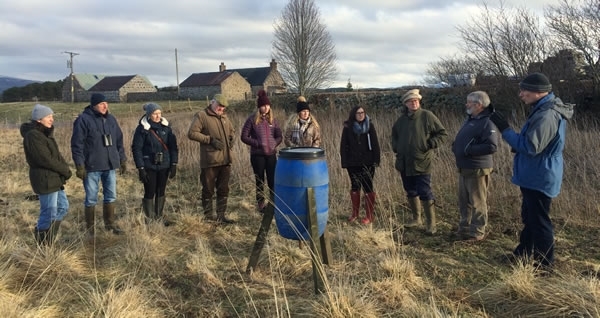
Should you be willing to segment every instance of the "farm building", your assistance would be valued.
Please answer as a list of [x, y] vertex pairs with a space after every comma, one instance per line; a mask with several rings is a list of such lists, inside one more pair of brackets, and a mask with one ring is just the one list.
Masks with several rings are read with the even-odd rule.
[[223, 94], [230, 100], [244, 100], [251, 97], [251, 89], [250, 85], [238, 72], [230, 71], [224, 71], [222, 72], [200, 73], [195, 73], [191, 75], [180, 84], [180, 97], [196, 100], [207, 100], [216, 94]]
[[[105, 75], [89, 74], [73, 74], [73, 86], [71, 86], [71, 76], [68, 76], [64, 79], [62, 91], [62, 100], [65, 102], [71, 102], [71, 98], [73, 95], [73, 102], [88, 102], [90, 98], [90, 93], [87, 93], [89, 89], [96, 84], [105, 77]], [[73, 88], [73, 93], [71, 92], [71, 88]]]
[[98, 82], [88, 90], [88, 94], [97, 93], [103, 94], [109, 102], [126, 102], [128, 93], [155, 93], [157, 90], [145, 76], [135, 75], [127, 75], [125, 76], [107, 76]]
[[224, 94], [229, 100], [245, 100], [255, 97], [257, 92], [262, 88], [270, 94], [279, 93], [285, 93], [287, 89], [286, 85], [277, 69], [277, 64], [273, 59], [268, 67], [234, 69], [228, 70], [223, 62], [219, 65], [219, 72], [197, 73], [192, 74], [179, 85], [180, 91], [180, 97], [198, 100], [199, 99], [209, 99], [215, 94]]

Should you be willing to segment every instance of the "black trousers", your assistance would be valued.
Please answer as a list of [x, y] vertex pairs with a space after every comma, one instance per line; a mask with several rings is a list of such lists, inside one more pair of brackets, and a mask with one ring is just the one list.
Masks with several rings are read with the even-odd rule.
[[269, 191], [269, 198], [271, 197], [271, 193], [274, 189], [274, 178], [277, 159], [276, 153], [272, 155], [251, 155], [250, 159], [253, 170], [255, 176], [256, 194], [256, 202], [264, 202], [265, 198], [264, 192], [264, 188], [265, 174], [266, 174], [267, 183]]
[[520, 234], [520, 242], [513, 253], [518, 256], [532, 257], [543, 265], [548, 266], [552, 265], [554, 261], [554, 238], [553, 225], [549, 216], [551, 203], [552, 199], [539, 191], [524, 188], [520, 188], [522, 193], [523, 198], [521, 212], [522, 220], [524, 227]]
[[351, 183], [351, 191], [359, 191], [363, 189], [365, 193], [369, 193], [374, 192], [373, 184], [373, 180], [375, 172], [375, 166], [363, 166], [359, 167], [348, 167], [347, 170]]
[[155, 170], [151, 170], [147, 169], [146, 171], [148, 176], [148, 182], [144, 183], [144, 199], [152, 199], [156, 196], [157, 197], [161, 197], [165, 195], [165, 191], [169, 173], [169, 169]]

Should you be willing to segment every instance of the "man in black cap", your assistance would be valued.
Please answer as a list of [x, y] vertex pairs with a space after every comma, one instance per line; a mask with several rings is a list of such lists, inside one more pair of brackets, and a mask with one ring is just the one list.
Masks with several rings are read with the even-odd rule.
[[90, 105], [74, 120], [71, 142], [72, 157], [76, 167], [76, 176], [83, 180], [85, 192], [85, 214], [86, 228], [90, 237], [94, 237], [95, 208], [98, 199], [99, 183], [102, 182], [103, 198], [103, 217], [106, 230], [111, 231], [115, 234], [122, 234], [123, 232], [115, 223], [115, 202], [117, 197], [116, 188], [116, 169], [122, 174], [126, 171], [126, 157], [123, 145], [123, 135], [120, 127], [116, 119], [108, 110], [108, 104], [104, 95], [97, 93], [91, 94]]
[[551, 92], [552, 86], [546, 76], [541, 73], [533, 73], [526, 77], [519, 85], [520, 89], [519, 96], [524, 103], [532, 107], [531, 112], [519, 133], [511, 129], [506, 119], [499, 112], [495, 112], [489, 117], [502, 133], [502, 137], [511, 147], [515, 153], [514, 157], [512, 182], [520, 187], [522, 194], [521, 216], [524, 227], [520, 235], [520, 242], [512, 253], [518, 257], [531, 258], [544, 268], [550, 269], [554, 261], [554, 237], [553, 226], [549, 215], [552, 198], [556, 197], [560, 191], [563, 172], [563, 151], [565, 143], [567, 120], [572, 118], [574, 104], [565, 104]]

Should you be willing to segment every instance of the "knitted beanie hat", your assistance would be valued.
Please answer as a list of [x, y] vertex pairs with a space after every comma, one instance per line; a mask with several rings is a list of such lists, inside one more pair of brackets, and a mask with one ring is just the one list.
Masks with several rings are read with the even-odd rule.
[[51, 108], [47, 106], [39, 104], [36, 104], [33, 109], [32, 112], [31, 119], [35, 121], [40, 120], [45, 117], [49, 115], [54, 113]]
[[104, 95], [99, 93], [95, 93], [91, 95], [90, 104], [92, 106], [94, 106], [102, 102], [106, 102], [106, 99]]
[[151, 114], [157, 110], [162, 110], [162, 109], [158, 104], [154, 103], [148, 103], [143, 106], [143, 110], [146, 112], [146, 116], [149, 117], [150, 117]]
[[520, 89], [532, 92], [549, 92], [552, 90], [552, 86], [548, 78], [544, 74], [540, 73], [532, 73], [523, 79], [519, 84]]
[[303, 96], [299, 96], [297, 100], [296, 110], [297, 112], [298, 113], [304, 110], [310, 110], [309, 104], [307, 102], [305, 97]]
[[266, 93], [263, 89], [262, 89], [258, 91], [257, 96], [257, 107], [260, 107], [266, 105], [271, 105], [271, 103]]

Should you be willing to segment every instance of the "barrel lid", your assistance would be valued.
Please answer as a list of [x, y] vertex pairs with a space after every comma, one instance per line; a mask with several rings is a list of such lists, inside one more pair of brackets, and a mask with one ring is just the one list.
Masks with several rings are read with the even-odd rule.
[[324, 150], [320, 148], [312, 147], [296, 147], [292, 148], [284, 148], [279, 151], [279, 156], [283, 158], [298, 159], [306, 159], [319, 158], [324, 157]]

